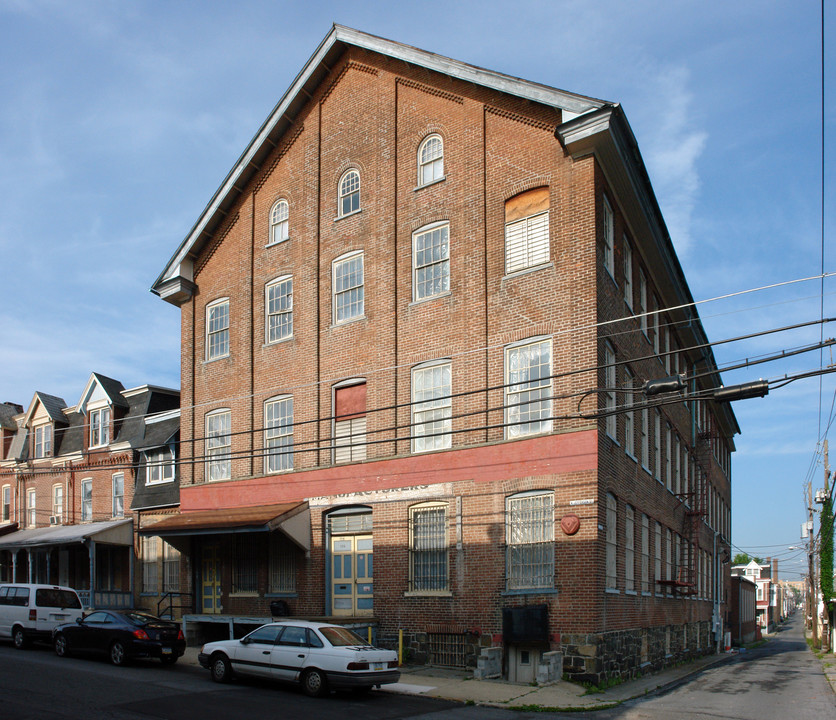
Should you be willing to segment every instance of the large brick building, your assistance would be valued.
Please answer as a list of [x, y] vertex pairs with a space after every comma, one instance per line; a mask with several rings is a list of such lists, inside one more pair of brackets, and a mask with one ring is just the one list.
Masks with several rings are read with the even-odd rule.
[[[737, 426], [731, 411], [706, 401], [720, 377], [626, 118], [619, 106], [503, 75], [335, 25], [263, 125], [155, 282], [153, 290], [182, 311], [181, 513], [142, 530], [166, 538], [188, 558], [196, 612], [188, 620], [206, 633], [213, 618], [233, 626], [269, 616], [271, 602], [283, 601], [282, 612], [371, 624], [384, 643], [403, 631], [411, 659], [472, 666], [481, 647], [502, 646], [507, 677], [530, 680], [546, 650], [562, 650], [567, 673], [596, 682], [712, 650], [710, 631], [725, 610], [727, 572], [718, 558], [730, 535], [730, 455]], [[686, 389], [645, 399], [643, 382], [671, 375], [687, 377]]]

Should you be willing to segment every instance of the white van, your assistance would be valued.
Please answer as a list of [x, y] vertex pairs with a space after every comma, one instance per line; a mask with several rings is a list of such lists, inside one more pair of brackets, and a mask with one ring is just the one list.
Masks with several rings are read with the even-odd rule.
[[11, 583], [0, 585], [0, 638], [12, 638], [15, 647], [21, 649], [26, 647], [32, 639], [40, 639], [50, 641], [53, 629], [62, 623], [73, 622], [83, 615], [82, 604], [76, 591], [67, 587], [48, 585]]

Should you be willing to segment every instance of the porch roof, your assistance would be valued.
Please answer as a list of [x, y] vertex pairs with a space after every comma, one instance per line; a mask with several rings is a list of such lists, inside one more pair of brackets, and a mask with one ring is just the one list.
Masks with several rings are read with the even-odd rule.
[[177, 514], [141, 528], [138, 534], [146, 536], [162, 536], [209, 535], [239, 533], [281, 531], [291, 540], [305, 551], [309, 551], [311, 543], [310, 513], [307, 501], [272, 505], [189, 512]]
[[108, 544], [130, 546], [133, 540], [132, 520], [128, 518], [115, 520], [63, 526], [57, 526], [19, 530], [0, 537], [0, 549], [9, 549], [27, 547], [31, 548], [82, 543], [89, 539]]

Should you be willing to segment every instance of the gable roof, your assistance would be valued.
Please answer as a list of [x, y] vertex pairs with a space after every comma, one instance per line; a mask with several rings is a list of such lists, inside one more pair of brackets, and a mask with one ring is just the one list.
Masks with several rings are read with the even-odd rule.
[[107, 397], [111, 406], [115, 407], [128, 408], [128, 403], [122, 395], [125, 389], [122, 383], [117, 380], [103, 375], [99, 373], [93, 372], [85, 387], [77, 407], [78, 411], [86, 415], [86, 405], [96, 385], [100, 387]]
[[0, 403], [0, 428], [13, 431], [17, 431], [17, 423], [15, 420], [15, 416], [21, 414], [23, 411], [22, 407], [13, 403]]
[[191, 263], [241, 194], [249, 181], [259, 168], [345, 51], [350, 47], [361, 48], [460, 80], [561, 110], [564, 115], [564, 120], [596, 110], [608, 104], [603, 101], [502, 74], [335, 24], [303, 68], [250, 143], [152, 286], [151, 291], [177, 306], [190, 296], [194, 288]]
[[53, 422], [67, 423], [67, 419], [63, 411], [68, 407], [64, 399], [59, 397], [47, 394], [40, 391], [36, 391], [25, 415], [24, 424], [28, 426], [31, 419], [38, 404], [43, 406], [48, 415]]

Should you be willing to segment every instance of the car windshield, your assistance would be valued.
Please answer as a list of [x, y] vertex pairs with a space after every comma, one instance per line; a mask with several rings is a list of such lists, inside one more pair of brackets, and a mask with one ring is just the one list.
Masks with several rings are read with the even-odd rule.
[[333, 646], [338, 647], [360, 645], [368, 645], [368, 642], [348, 628], [340, 627], [324, 627], [318, 629]]
[[140, 612], [131, 611], [133, 612], [126, 612], [121, 614], [130, 622], [137, 625], [144, 625], [146, 624], [160, 621], [160, 619], [152, 615]]

